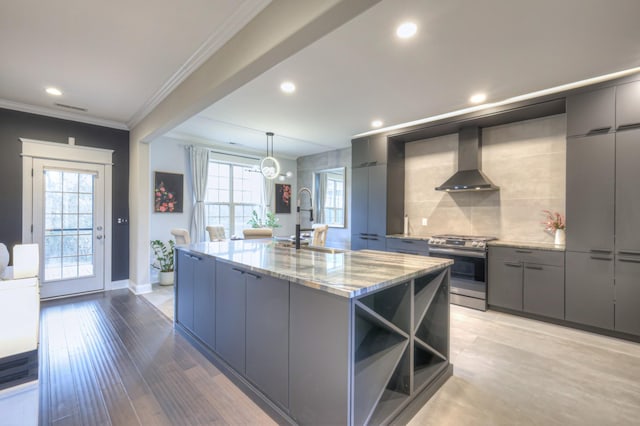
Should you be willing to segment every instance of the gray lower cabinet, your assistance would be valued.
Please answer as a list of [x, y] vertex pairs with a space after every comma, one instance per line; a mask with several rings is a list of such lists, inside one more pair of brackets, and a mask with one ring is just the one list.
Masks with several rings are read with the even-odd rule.
[[553, 251], [500, 247], [490, 247], [488, 261], [488, 301], [489, 305], [520, 311], [551, 318], [564, 319], [565, 307], [564, 253]]
[[246, 376], [254, 383], [269, 397], [286, 409], [289, 405], [289, 282], [271, 277], [246, 272]]
[[489, 305], [520, 311], [523, 309], [523, 263], [516, 259], [502, 258], [492, 258], [490, 249], [488, 268], [488, 301]]
[[245, 373], [245, 330], [246, 308], [246, 286], [245, 271], [241, 269], [224, 262], [216, 261], [216, 270], [215, 320], [216, 324], [215, 339], [215, 350], [221, 357], [237, 371], [243, 374]]
[[176, 263], [176, 284], [175, 288], [176, 294], [176, 309], [175, 316], [177, 322], [193, 333], [194, 323], [194, 288], [195, 284], [194, 277], [194, 273], [192, 265], [192, 255], [187, 252], [181, 250], [177, 250]]
[[410, 254], [429, 256], [429, 251], [428, 244], [426, 240], [413, 239], [407, 238], [386, 238], [386, 251]]
[[177, 250], [177, 261], [176, 294], [176, 321], [209, 346], [214, 347], [215, 339], [215, 316], [214, 312], [215, 300], [215, 262], [213, 258], [195, 254], [182, 250]]
[[614, 264], [612, 256], [604, 254], [566, 252], [566, 289], [565, 293], [566, 301], [566, 311], [565, 320], [610, 330], [614, 329]]
[[350, 357], [350, 300], [334, 295], [298, 285], [291, 285], [290, 290], [291, 305], [290, 320], [289, 372], [290, 394], [289, 408], [291, 416], [300, 424], [322, 424], [331, 425], [350, 424], [349, 417], [349, 365], [352, 361]]
[[215, 348], [215, 259], [203, 256], [192, 256], [194, 276], [194, 320], [193, 331], [195, 335], [209, 347]]
[[629, 255], [619, 255], [616, 257], [615, 272], [615, 330], [622, 332], [636, 335], [640, 335], [640, 279], [640, 257]]
[[523, 311], [530, 313], [557, 319], [564, 319], [564, 304], [565, 300], [564, 293], [564, 268], [556, 266], [533, 264], [524, 264]]

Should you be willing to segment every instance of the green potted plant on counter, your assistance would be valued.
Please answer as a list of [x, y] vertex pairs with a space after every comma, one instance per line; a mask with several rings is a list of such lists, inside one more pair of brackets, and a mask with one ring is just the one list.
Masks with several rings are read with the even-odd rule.
[[151, 245], [155, 258], [155, 260], [152, 266], [159, 270], [159, 285], [172, 285], [174, 282], [174, 250], [175, 244], [173, 240], [169, 240], [167, 244], [160, 240], [152, 240]]
[[247, 223], [253, 228], [270, 228], [274, 229], [282, 226], [278, 222], [279, 220], [273, 212], [267, 211], [264, 219], [261, 219], [258, 215], [257, 211], [253, 209], [251, 217]]

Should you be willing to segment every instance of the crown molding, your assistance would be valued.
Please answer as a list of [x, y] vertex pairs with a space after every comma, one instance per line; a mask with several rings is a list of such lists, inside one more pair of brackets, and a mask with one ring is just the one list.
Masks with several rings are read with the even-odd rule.
[[160, 89], [147, 100], [137, 112], [133, 114], [127, 124], [130, 129], [134, 128], [138, 124], [181, 83], [194, 71], [200, 66], [271, 2], [271, 0], [262, 0], [254, 1], [244, 0], [228, 20], [215, 31], [209, 37], [196, 51], [163, 85]]
[[2, 108], [40, 115], [67, 120], [68, 120], [117, 129], [129, 131], [129, 127], [124, 123], [108, 120], [88, 116], [78, 113], [64, 111], [49, 107], [38, 106], [20, 103], [3, 99], [0, 99], [0, 108]]

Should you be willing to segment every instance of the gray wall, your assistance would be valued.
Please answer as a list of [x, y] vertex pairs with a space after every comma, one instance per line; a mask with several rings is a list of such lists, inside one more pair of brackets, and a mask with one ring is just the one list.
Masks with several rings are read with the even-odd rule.
[[[409, 216], [411, 234], [426, 236], [443, 233], [455, 233], [477, 235], [489, 235], [508, 240], [540, 242], [553, 242], [553, 237], [543, 231], [544, 209], [565, 213], [566, 132], [566, 116], [563, 114], [483, 129], [482, 168], [485, 173], [501, 190], [496, 192], [484, 192], [446, 193], [433, 190], [453, 174], [457, 167], [457, 134], [408, 143], [406, 147], [405, 194], [405, 211]], [[428, 226], [422, 226], [422, 218], [428, 218]]]
[[[346, 168], [345, 178], [346, 180], [346, 211], [345, 228], [329, 228], [326, 245], [328, 246], [342, 248], [349, 248], [351, 235], [350, 224], [351, 196], [351, 166], [352, 156], [351, 147], [343, 149], [331, 151], [297, 158], [297, 169], [298, 175], [297, 177], [298, 189], [304, 186], [313, 189], [313, 173], [321, 170], [342, 167]], [[301, 224], [303, 228], [310, 228], [311, 224], [308, 220], [308, 214], [303, 212]], [[302, 202], [304, 207], [308, 205], [305, 196]]]

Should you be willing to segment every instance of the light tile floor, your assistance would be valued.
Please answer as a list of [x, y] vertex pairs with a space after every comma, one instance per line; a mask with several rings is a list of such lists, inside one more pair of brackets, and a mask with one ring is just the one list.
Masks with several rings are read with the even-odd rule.
[[[454, 374], [408, 424], [417, 426], [440, 425], [640, 425], [640, 344], [493, 311], [482, 312], [451, 305], [451, 359], [454, 366]], [[169, 318], [173, 319], [173, 286], [165, 287], [153, 285], [154, 292], [144, 296]]]

